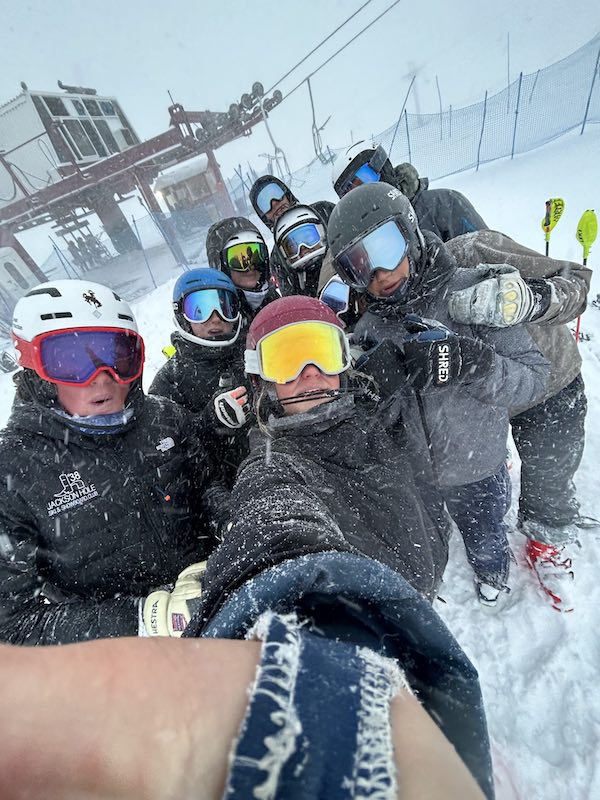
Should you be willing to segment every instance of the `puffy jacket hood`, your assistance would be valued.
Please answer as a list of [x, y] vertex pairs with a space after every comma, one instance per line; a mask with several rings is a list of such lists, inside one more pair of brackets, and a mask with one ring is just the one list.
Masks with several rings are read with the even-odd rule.
[[253, 231], [260, 235], [260, 232], [254, 223], [243, 217], [228, 217], [213, 224], [208, 230], [206, 242], [206, 253], [209, 266], [215, 269], [222, 270], [221, 254], [227, 241], [234, 235], [243, 231]]

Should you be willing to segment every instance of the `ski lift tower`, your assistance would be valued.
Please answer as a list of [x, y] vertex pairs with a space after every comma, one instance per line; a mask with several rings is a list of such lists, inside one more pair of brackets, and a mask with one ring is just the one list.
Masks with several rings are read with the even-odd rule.
[[[86, 218], [93, 214], [98, 215], [117, 253], [125, 253], [139, 248], [139, 243], [118, 204], [138, 189], [151, 212], [162, 211], [150, 186], [160, 171], [205, 153], [214, 176], [225, 214], [233, 209], [213, 151], [242, 136], [250, 135], [254, 126], [263, 120], [263, 108], [271, 109], [282, 100], [279, 92], [265, 99], [262, 85], [257, 83], [224, 113], [208, 111], [187, 111], [176, 102], [168, 108], [170, 129], [141, 142], [115, 96], [99, 96], [95, 88], [66, 85], [58, 81], [59, 92], [30, 91], [25, 83], [21, 83], [21, 93], [0, 107], [0, 199], [0, 251], [0, 283], [16, 282], [15, 292], [19, 297], [33, 283], [45, 280], [45, 276], [17, 238], [17, 234], [43, 224], [54, 222], [65, 234], [86, 223]], [[165, 237], [180, 262], [176, 237]], [[10, 263], [12, 271], [3, 266], [6, 261]]]

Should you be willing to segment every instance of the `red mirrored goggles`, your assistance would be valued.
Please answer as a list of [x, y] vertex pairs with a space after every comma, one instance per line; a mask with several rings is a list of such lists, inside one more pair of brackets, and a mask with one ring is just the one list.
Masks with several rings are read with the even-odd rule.
[[14, 344], [19, 353], [21, 366], [32, 369], [44, 380], [57, 384], [88, 386], [101, 371], [107, 371], [118, 384], [130, 384], [142, 375], [144, 361], [144, 342], [138, 333], [117, 328], [77, 328], [46, 332], [35, 337], [32, 343], [21, 339], [13, 333]]

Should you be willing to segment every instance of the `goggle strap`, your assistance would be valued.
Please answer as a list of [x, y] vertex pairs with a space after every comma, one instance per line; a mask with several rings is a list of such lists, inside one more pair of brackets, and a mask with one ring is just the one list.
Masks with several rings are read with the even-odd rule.
[[386, 152], [380, 144], [376, 149], [368, 163], [371, 168], [376, 172], [380, 174], [386, 161], [388, 157]]
[[259, 359], [257, 350], [250, 350], [246, 349], [244, 355], [244, 360], [245, 372], [249, 374], [260, 374]]
[[341, 393], [339, 389], [330, 389], [314, 392], [302, 393], [298, 395], [278, 401], [282, 406], [290, 405], [306, 401], [310, 399], [315, 399], [332, 398], [337, 396]]

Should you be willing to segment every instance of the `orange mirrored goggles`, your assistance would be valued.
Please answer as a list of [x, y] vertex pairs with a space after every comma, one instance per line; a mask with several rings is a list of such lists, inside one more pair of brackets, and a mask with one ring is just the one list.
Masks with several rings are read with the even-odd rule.
[[350, 356], [348, 343], [343, 331], [336, 326], [325, 322], [308, 321], [290, 324], [268, 334], [258, 342], [256, 350], [247, 350], [245, 356], [246, 373], [259, 374], [264, 380], [280, 384], [288, 383], [296, 379], [308, 364], [313, 364], [324, 374], [333, 375], [340, 374], [350, 367]]

